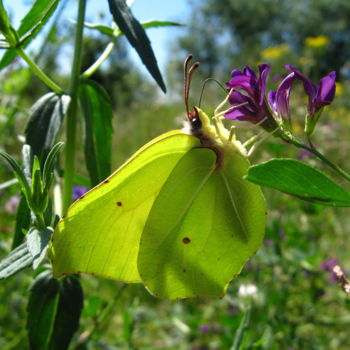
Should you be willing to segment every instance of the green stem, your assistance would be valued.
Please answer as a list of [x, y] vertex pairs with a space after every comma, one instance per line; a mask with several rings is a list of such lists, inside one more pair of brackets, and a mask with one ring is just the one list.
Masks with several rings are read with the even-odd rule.
[[312, 153], [334, 170], [341, 176], [350, 182], [350, 175], [337, 165], [328, 159], [322, 154], [313, 147], [310, 147], [294, 139], [291, 142], [295, 145], [300, 148], [302, 148]]
[[44, 218], [42, 213], [40, 214], [35, 214], [36, 218], [38, 222], [39, 229], [43, 229], [47, 227], [46, 226]]
[[251, 316], [252, 307], [253, 306], [249, 305], [246, 310], [244, 314], [241, 322], [239, 327], [236, 332], [234, 340], [232, 346], [230, 350], [239, 350], [243, 339], [244, 334], [249, 325]]
[[16, 51], [20, 57], [24, 58], [23, 59], [29, 66], [36, 75], [51, 89], [58, 94], [63, 94], [64, 92], [58, 85], [49, 78], [25, 52], [21, 47], [17, 47], [19, 48], [16, 48]]
[[80, 76], [83, 78], [88, 78], [96, 72], [97, 70], [102, 64], [109, 56], [112, 52], [115, 46], [115, 43], [113, 42], [108, 43], [108, 44], [103, 52], [97, 60]]
[[64, 179], [63, 198], [63, 210], [66, 211], [71, 203], [75, 163], [76, 136], [78, 101], [78, 95], [80, 71], [81, 67], [82, 47], [84, 23], [86, 4], [86, 0], [79, 0], [78, 16], [77, 23], [75, 41], [75, 46], [71, 77], [70, 93], [71, 97], [71, 101], [67, 116], [67, 131], [66, 144], [65, 167]]
[[106, 326], [106, 322], [108, 322], [108, 317], [110, 316], [123, 293], [127, 287], [128, 285], [124, 284], [119, 290], [117, 294], [114, 298], [115, 299], [111, 300], [104, 310], [100, 313], [91, 329], [84, 332], [78, 337], [76, 349], [80, 348], [83, 344], [87, 343], [93, 334], [95, 332], [100, 329], [102, 329]]

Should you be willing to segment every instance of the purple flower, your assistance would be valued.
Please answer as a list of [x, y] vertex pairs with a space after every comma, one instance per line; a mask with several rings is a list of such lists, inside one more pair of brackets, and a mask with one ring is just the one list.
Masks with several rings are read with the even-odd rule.
[[16, 213], [20, 200], [20, 196], [18, 195], [14, 195], [10, 197], [5, 206], [5, 211], [10, 214], [12, 214]]
[[83, 194], [84, 194], [89, 190], [86, 187], [77, 185], [74, 185], [73, 188], [73, 201], [75, 201], [80, 198]]
[[336, 73], [334, 70], [320, 80], [317, 86], [309, 79], [298, 71], [297, 69], [289, 65], [286, 65], [285, 68], [295, 74], [295, 78], [302, 82], [306, 93], [308, 96], [308, 113], [306, 121], [306, 133], [311, 134], [320, 115], [322, 111], [324, 106], [329, 105], [333, 100], [335, 96], [336, 86], [335, 82], [336, 78]]
[[268, 101], [271, 108], [275, 113], [281, 120], [285, 119], [290, 120], [290, 115], [289, 98], [291, 89], [293, 84], [296, 79], [296, 73], [291, 73], [285, 78], [283, 80], [276, 91], [270, 91], [268, 95]]
[[225, 114], [225, 118], [242, 121], [248, 121], [256, 124], [260, 122], [262, 127], [268, 131], [272, 131], [276, 129], [278, 125], [271, 113], [266, 101], [266, 80], [271, 66], [262, 63], [259, 67], [259, 76], [258, 78], [248, 65], [244, 67], [243, 71], [237, 70], [233, 70], [231, 73], [232, 78], [226, 85], [229, 90], [234, 89], [230, 94], [229, 101], [232, 107], [235, 107]]
[[319, 266], [320, 269], [326, 271], [330, 272], [331, 275], [330, 276], [329, 281], [328, 279], [329, 284], [335, 284], [337, 281], [337, 277], [333, 270], [334, 267], [339, 264], [337, 259], [333, 258], [325, 260], [323, 263], [322, 262]]
[[198, 331], [201, 333], [207, 333], [211, 332], [212, 328], [210, 325], [202, 325], [198, 327]]
[[306, 159], [314, 156], [314, 154], [309, 151], [305, 149], [301, 149], [298, 156], [298, 160], [303, 161]]

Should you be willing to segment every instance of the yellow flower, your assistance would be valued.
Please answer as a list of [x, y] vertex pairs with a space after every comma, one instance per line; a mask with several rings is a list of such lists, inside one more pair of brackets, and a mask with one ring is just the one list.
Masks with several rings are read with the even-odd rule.
[[277, 60], [284, 56], [285, 55], [290, 52], [290, 46], [287, 44], [282, 44], [280, 45], [268, 47], [261, 52], [261, 55], [264, 60]]
[[329, 41], [330, 41], [329, 37], [328, 37], [324, 35], [320, 35], [316, 37], [307, 37], [305, 40], [305, 44], [307, 47], [316, 49], [318, 48], [322, 48], [328, 45]]
[[336, 96], [342, 96], [344, 93], [344, 87], [342, 83], [336, 82]]
[[311, 63], [310, 59], [304, 56], [300, 57], [299, 60], [300, 64], [306, 66], [304, 65], [309, 65]]

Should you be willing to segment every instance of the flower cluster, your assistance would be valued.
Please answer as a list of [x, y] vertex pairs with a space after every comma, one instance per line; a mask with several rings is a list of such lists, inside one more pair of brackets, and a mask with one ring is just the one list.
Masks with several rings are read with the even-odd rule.
[[289, 125], [291, 114], [289, 100], [291, 90], [294, 82], [298, 81], [303, 84], [304, 90], [308, 97], [308, 103], [306, 120], [305, 125], [305, 132], [311, 135], [322, 111], [324, 106], [328, 105], [334, 100], [336, 84], [335, 85], [336, 73], [333, 71], [321, 79], [317, 85], [301, 73], [295, 68], [289, 65], [285, 66], [285, 69], [292, 72], [283, 79], [276, 91], [270, 91], [267, 95], [266, 90], [266, 80], [271, 66], [262, 63], [259, 67], [259, 77], [247, 66], [242, 71], [238, 70], [233, 70], [231, 74], [232, 78], [226, 85], [230, 92], [229, 101], [232, 107], [225, 115], [226, 118], [235, 120], [251, 122], [255, 124], [259, 124], [267, 131], [274, 131], [281, 126]]

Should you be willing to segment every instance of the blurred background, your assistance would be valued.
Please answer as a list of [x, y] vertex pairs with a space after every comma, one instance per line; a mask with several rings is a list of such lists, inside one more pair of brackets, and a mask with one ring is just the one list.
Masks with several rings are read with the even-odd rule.
[[[338, 286], [331, 270], [338, 262], [345, 272], [350, 271], [350, 218], [348, 209], [320, 207], [270, 190], [264, 190], [268, 206], [268, 226], [264, 245], [245, 267], [240, 276], [230, 284], [227, 296], [222, 299], [201, 299], [172, 302], [151, 297], [142, 286], [130, 285], [125, 288], [116, 282], [89, 276], [82, 277], [86, 298], [80, 333], [94, 328], [91, 340], [84, 349], [231, 349], [236, 332], [247, 309], [251, 307], [251, 320], [245, 332], [241, 349], [279, 349], [283, 350], [316, 349], [349, 349], [350, 302]], [[189, 53], [202, 63], [195, 75], [191, 90], [191, 104], [198, 104], [204, 79], [211, 77], [223, 83], [229, 80], [231, 69], [241, 69], [248, 64], [257, 72], [257, 64], [268, 62], [272, 67], [268, 82], [268, 89], [276, 89], [279, 83], [287, 74], [283, 67], [287, 64], [293, 65], [317, 83], [321, 77], [333, 70], [337, 71], [337, 88], [335, 102], [323, 112], [312, 140], [319, 149], [342, 168], [350, 169], [349, 153], [350, 109], [350, 2], [346, 0], [192, 0], [188, 1], [136, 0], [131, 8], [138, 21], [155, 20], [176, 21], [184, 26], [152, 29], [147, 31], [167, 85], [168, 93], [164, 95], [151, 79], [137, 56], [123, 37], [118, 41], [115, 51], [92, 78], [105, 87], [112, 101], [114, 112], [113, 164], [115, 169], [146, 142], [163, 132], [183, 126], [184, 110], [182, 89], [184, 60]], [[22, 59], [17, 59], [0, 74], [0, 149], [20, 159], [21, 140], [31, 105], [49, 89], [30, 72]], [[43, 31], [26, 50], [39, 66], [63, 87], [67, 87], [71, 64], [77, 1], [62, 1], [55, 14]], [[0, 283], [0, 347], [5, 350], [26, 348], [25, 327], [26, 297], [31, 278], [26, 270]], [[12, 186], [0, 191], [0, 257], [5, 256], [10, 249], [18, 200], [19, 187]], [[257, 163], [275, 157], [294, 157], [322, 169], [339, 181], [336, 176], [309, 155], [270, 136], [250, 161]], [[100, 55], [108, 43], [108, 38], [97, 31], [84, 28], [83, 70], [89, 67]], [[291, 95], [293, 131], [301, 138], [307, 101], [301, 84], [296, 84]], [[87, 22], [112, 24], [106, 2], [89, 0], [87, 7]], [[225, 97], [225, 93], [214, 81], [205, 86], [201, 106], [210, 113]], [[18, 27], [21, 19], [32, 5], [31, 1], [4, 2], [14, 26]], [[0, 183], [12, 180], [12, 172], [0, 165]], [[111, 310], [101, 325], [95, 327], [96, 321], [107, 305]], [[240, 132], [238, 136], [244, 140], [258, 130]], [[78, 171], [86, 176], [86, 168]], [[82, 147], [78, 156], [83, 158]]]

